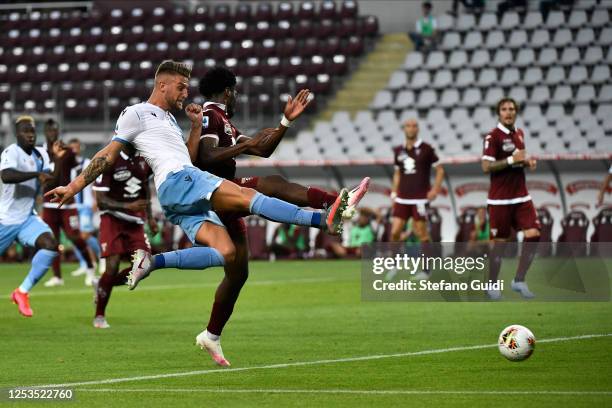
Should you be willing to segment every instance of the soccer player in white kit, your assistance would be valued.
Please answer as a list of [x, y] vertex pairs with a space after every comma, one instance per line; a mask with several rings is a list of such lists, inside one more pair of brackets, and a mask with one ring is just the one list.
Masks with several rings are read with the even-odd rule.
[[[29, 303], [29, 292], [33, 287], [44, 275], [58, 254], [57, 242], [48, 226], [36, 213], [34, 209], [36, 197], [40, 190], [41, 184], [53, 179], [50, 170], [50, 161], [46, 150], [35, 146], [36, 138], [34, 118], [28, 116], [19, 116], [15, 123], [15, 131], [17, 142], [8, 146], [2, 153], [0, 157], [0, 176], [3, 184], [0, 202], [0, 255], [4, 253], [15, 240], [26, 246], [34, 247], [38, 250], [33, 257], [30, 271], [20, 286], [14, 290], [11, 296], [12, 300], [18, 307], [20, 313], [26, 317], [32, 317], [33, 313]], [[54, 144], [52, 153], [62, 156], [62, 149]]]
[[[188, 93], [188, 85], [191, 69], [184, 64], [173, 61], [163, 61], [156, 71], [154, 89], [148, 101], [128, 107], [120, 114], [112, 141], [93, 157], [90, 165], [67, 186], [61, 186], [47, 193], [55, 202], [64, 203], [90, 183], [113, 164], [124, 145], [131, 145], [143, 156], [153, 171], [156, 190], [166, 218], [183, 229], [195, 246], [191, 248], [154, 255], [138, 249], [134, 256], [133, 268], [128, 279], [128, 286], [132, 289], [153, 270], [162, 268], [201, 269], [213, 266], [223, 266], [234, 261], [236, 250], [227, 231], [214, 210], [231, 211], [245, 211], [274, 221], [324, 229], [333, 234], [340, 234], [342, 225], [342, 214], [347, 207], [348, 191], [343, 188], [334, 204], [326, 211], [307, 211], [287, 202], [266, 196], [252, 189], [240, 187], [234, 183], [198, 169], [191, 163], [197, 156], [202, 127], [203, 114], [202, 107], [196, 104], [187, 105], [186, 112], [192, 124], [186, 147], [182, 132], [170, 110], [181, 110]], [[204, 330], [196, 339], [197, 344], [206, 349], [216, 362], [226, 362], [221, 349], [220, 340], [207, 337]], [[308, 91], [300, 98], [296, 98], [288, 116], [283, 120], [290, 121], [299, 115], [308, 104]], [[259, 139], [255, 138], [250, 143], [259, 143]]]

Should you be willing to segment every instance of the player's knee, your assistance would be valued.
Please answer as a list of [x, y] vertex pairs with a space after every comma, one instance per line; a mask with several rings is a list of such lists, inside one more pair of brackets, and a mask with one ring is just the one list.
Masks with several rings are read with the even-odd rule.
[[266, 176], [261, 184], [261, 188], [258, 190], [264, 194], [271, 196], [274, 196], [279, 193], [280, 189], [282, 188], [283, 184], [287, 183], [287, 180], [283, 177], [279, 175], [269, 175], [271, 176]]
[[43, 249], [53, 251], [58, 251], [58, 245], [56, 240], [51, 234], [45, 233], [40, 236], [36, 241], [36, 247], [39, 249]]
[[216, 246], [217, 251], [221, 254], [221, 255], [224, 259], [226, 265], [234, 263], [236, 259], [236, 249], [234, 245], [230, 242]]

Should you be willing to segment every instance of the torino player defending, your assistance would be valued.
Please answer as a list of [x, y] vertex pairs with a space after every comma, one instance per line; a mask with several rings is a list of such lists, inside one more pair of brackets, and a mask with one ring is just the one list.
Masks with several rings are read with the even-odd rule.
[[[490, 221], [490, 238], [496, 242], [506, 242], [510, 237], [512, 228], [523, 231], [524, 241], [529, 244], [523, 246], [516, 274], [512, 284], [512, 289], [518, 292], [525, 298], [531, 298], [535, 295], [530, 291], [525, 281], [525, 275], [536, 254], [536, 244], [540, 238], [540, 226], [535, 208], [526, 187], [524, 167], [535, 170], [537, 161], [526, 156], [523, 130], [515, 127], [518, 105], [512, 98], [503, 98], [497, 103], [498, 125], [485, 137], [482, 161], [482, 168], [485, 174], [490, 174], [490, 187], [487, 201]], [[503, 245], [494, 245], [490, 262], [489, 278], [496, 281], [501, 267]], [[489, 298], [496, 300], [501, 298], [501, 290], [488, 290]]]
[[[251, 189], [245, 188], [194, 167], [192, 163], [196, 156], [202, 130], [203, 112], [201, 107], [195, 104], [187, 106], [186, 111], [192, 125], [186, 147], [182, 132], [170, 110], [181, 110], [188, 93], [188, 85], [191, 69], [184, 64], [173, 61], [164, 61], [157, 69], [152, 93], [148, 101], [128, 107], [121, 113], [111, 142], [94, 156], [89, 166], [67, 186], [57, 187], [45, 195], [62, 205], [115, 164], [124, 145], [131, 145], [143, 156], [153, 171], [158, 197], [166, 218], [176, 225], [180, 226], [196, 247], [151, 256], [147, 251], [137, 250], [134, 256], [134, 265], [128, 279], [129, 289], [134, 289], [140, 280], [148, 276], [153, 270], [162, 268], [201, 269], [213, 266], [223, 266], [235, 261], [236, 249], [227, 231], [214, 210], [247, 212], [280, 222], [319, 228], [338, 235], [342, 227], [342, 214], [347, 207], [348, 191], [343, 189], [333, 205], [326, 211], [308, 211], [286, 202], [266, 196]], [[219, 341], [216, 353], [223, 356]]]
[[[421, 243], [428, 243], [430, 239], [427, 223], [427, 210], [429, 203], [435, 199], [440, 191], [444, 176], [444, 170], [433, 147], [418, 137], [419, 129], [417, 119], [407, 119], [403, 127], [405, 134], [405, 144], [393, 148], [395, 169], [392, 187], [392, 197], [393, 201], [392, 214], [391, 242], [401, 242], [401, 235], [405, 228], [408, 220], [412, 217], [413, 223], [413, 231]], [[421, 271], [414, 276], [421, 280], [429, 278], [429, 272]], [[430, 184], [431, 167], [435, 168], [435, 180], [432, 188]]]
[[[27, 276], [20, 286], [14, 290], [11, 296], [12, 300], [18, 307], [19, 312], [26, 317], [32, 317], [33, 313], [29, 303], [29, 292], [37, 282], [41, 279], [58, 255], [57, 243], [48, 225], [44, 223], [34, 210], [36, 197], [40, 190], [40, 185], [52, 181], [53, 176], [49, 174], [50, 168], [50, 162], [49, 157], [45, 149], [35, 146], [36, 138], [34, 119], [29, 116], [20, 116], [15, 123], [15, 131], [17, 143], [9, 145], [2, 153], [0, 157], [0, 177], [3, 184], [0, 202], [0, 256], [16, 239], [24, 245], [36, 248], [36, 252], [32, 260], [32, 266]], [[55, 156], [60, 157], [64, 152], [57, 143], [52, 146]]]
[[153, 234], [157, 233], [158, 227], [152, 215], [151, 210], [149, 188], [149, 179], [152, 173], [144, 158], [135, 156], [127, 145], [119, 154], [117, 160], [112, 167], [99, 176], [93, 187], [98, 205], [101, 211], [99, 236], [102, 250], [101, 255], [106, 261], [106, 268], [98, 282], [96, 290], [96, 310], [93, 324], [95, 328], [110, 328], [105, 318], [105, 312], [113, 287], [126, 284], [131, 267], [119, 271], [119, 267], [122, 256], [126, 257], [137, 250], [150, 251], [150, 245], [145, 234], [144, 223], [146, 218]]
[[[301, 90], [295, 98], [288, 101], [285, 107], [283, 120], [277, 128], [265, 128], [251, 138], [243, 134], [230, 122], [236, 107], [236, 75], [225, 67], [215, 67], [208, 71], [199, 84], [200, 93], [208, 100], [204, 105], [202, 133], [197, 157], [195, 163], [198, 168], [234, 182], [242, 187], [252, 188], [261, 193], [284, 200], [297, 205], [320, 209], [329, 207], [337, 200], [337, 194], [332, 194], [318, 189], [289, 182], [280, 175], [274, 175], [263, 177], [247, 177], [236, 179], [236, 155], [245, 154], [263, 157], [269, 157], [278, 145], [291, 124], [287, 118], [297, 119], [308, 105], [308, 90]], [[197, 338], [198, 344], [210, 352], [214, 347], [208, 348], [209, 342], [218, 340], [224, 327], [231, 315], [242, 287], [248, 278], [248, 247], [245, 224], [243, 218], [248, 213], [232, 212], [219, 212], [220, 217], [226, 228], [236, 248], [236, 261], [225, 265], [225, 275], [217, 290], [207, 330]], [[366, 193], [370, 178], [365, 178], [358, 187], [349, 193], [347, 213], [352, 212], [356, 204]], [[220, 365], [229, 365], [228, 361], [211, 355]]]
[[[79, 228], [79, 216], [76, 203], [74, 199], [69, 200], [61, 209], [45, 195], [43, 206], [42, 217], [45, 222], [51, 229], [56, 237], [59, 237], [61, 228], [83, 256], [87, 265], [85, 285], [92, 286], [94, 278], [94, 265], [86, 244], [82, 237]], [[51, 149], [59, 139], [59, 124], [51, 118], [45, 124], [44, 130], [48, 152], [52, 162], [51, 167], [56, 177], [54, 183], [46, 185], [45, 192], [57, 186], [69, 183], [73, 174], [72, 170], [79, 165], [76, 155], [68, 148], [61, 157], [54, 155]], [[60, 286], [64, 284], [61, 273], [60, 258], [56, 257], [53, 263], [53, 277], [43, 284], [47, 287]]]

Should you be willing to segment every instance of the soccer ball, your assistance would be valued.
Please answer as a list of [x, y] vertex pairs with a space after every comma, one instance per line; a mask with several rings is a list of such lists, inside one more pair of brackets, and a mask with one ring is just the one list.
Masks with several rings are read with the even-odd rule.
[[501, 354], [510, 361], [521, 361], [530, 357], [535, 348], [536, 339], [532, 332], [526, 327], [519, 325], [511, 325], [502, 330], [499, 336], [498, 343], [498, 347]]

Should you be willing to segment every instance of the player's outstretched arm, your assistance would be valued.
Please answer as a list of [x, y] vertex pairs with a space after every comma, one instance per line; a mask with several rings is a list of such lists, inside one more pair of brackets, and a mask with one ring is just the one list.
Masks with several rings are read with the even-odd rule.
[[494, 161], [484, 159], [481, 161], [481, 165], [482, 169], [485, 174], [496, 172], [503, 170], [514, 165], [524, 165], [526, 157], [525, 150], [517, 150], [513, 155], [505, 159]]
[[62, 205], [96, 179], [101, 174], [112, 166], [116, 160], [123, 146], [121, 142], [113, 140], [104, 148], [97, 153], [91, 160], [90, 164], [70, 183], [66, 186], [60, 186], [46, 193], [44, 197], [51, 197], [51, 201]]
[[199, 147], [199, 143], [203, 125], [202, 123], [203, 117], [203, 111], [202, 106], [194, 103], [190, 103], [185, 109], [187, 115], [191, 122], [191, 128], [189, 136], [186, 144], [189, 152], [190, 158], [192, 163], [195, 163], [198, 156]]

